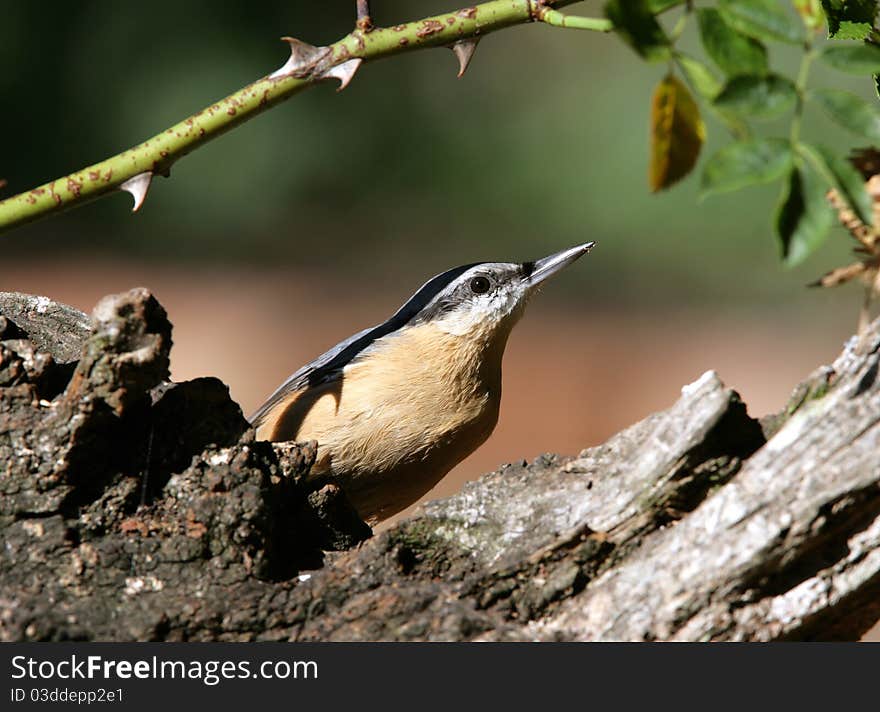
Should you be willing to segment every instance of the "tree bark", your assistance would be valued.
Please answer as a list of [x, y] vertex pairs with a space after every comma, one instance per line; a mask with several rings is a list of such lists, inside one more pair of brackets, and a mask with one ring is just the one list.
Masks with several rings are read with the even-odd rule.
[[[428, 503], [416, 515], [373, 538], [334, 484], [314, 492], [307, 478], [315, 444], [279, 445], [257, 442], [225, 386], [211, 377], [174, 385], [166, 381], [171, 327], [161, 306], [143, 289], [101, 300], [86, 331], [76, 310], [42, 302], [43, 312], [25, 295], [0, 295], [0, 466], [0, 640], [715, 640], [858, 639], [880, 615], [880, 384], [880, 320], [848, 344], [833, 365], [818, 369], [796, 388], [785, 411], [757, 422], [713, 371], [684, 388], [677, 403], [574, 457], [549, 455], [491, 472], [448, 499]], [[80, 357], [64, 366], [73, 348]]]

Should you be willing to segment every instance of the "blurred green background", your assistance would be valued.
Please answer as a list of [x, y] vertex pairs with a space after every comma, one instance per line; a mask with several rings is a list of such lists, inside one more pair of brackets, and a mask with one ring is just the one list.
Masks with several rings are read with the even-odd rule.
[[[367, 65], [348, 89], [337, 96], [331, 83], [300, 95], [189, 156], [174, 167], [172, 180], [157, 180], [143, 211], [133, 218], [128, 197], [120, 195], [2, 237], [5, 254], [89, 250], [161, 260], [241, 261], [347, 271], [357, 278], [423, 277], [448, 264], [482, 258], [526, 258], [587, 238], [599, 241], [598, 267], [566, 285], [617, 302], [717, 301], [739, 308], [820, 303], [837, 297], [802, 290], [803, 283], [845, 259], [848, 246], [841, 230], [802, 269], [783, 270], [770, 227], [779, 185], [698, 201], [695, 175], [665, 194], [649, 195], [646, 179], [650, 93], [666, 66], [645, 64], [614, 35], [522, 25], [485, 38], [465, 79], [456, 80], [453, 54], [440, 49]], [[9, 182], [5, 195], [24, 190], [125, 149], [282, 64], [287, 50], [276, 38], [288, 33], [317, 44], [331, 42], [352, 27], [354, 2], [155, 2], [143, 4], [96, 1], [68, 4], [6, 3], [0, 28], [0, 94], [3, 98], [2, 174]], [[457, 7], [452, 2], [373, 0], [374, 21], [386, 25]], [[811, 109], [804, 133], [843, 150], [858, 143]], [[871, 93], [870, 82], [815, 67], [816, 83]], [[772, 65], [792, 75], [797, 57], [774, 46]], [[728, 140], [723, 129], [710, 120], [706, 156]], [[701, 56], [694, 26], [682, 46]], [[571, 10], [598, 15], [602, 4], [588, 1]], [[786, 119], [767, 125], [768, 133], [787, 134]]]

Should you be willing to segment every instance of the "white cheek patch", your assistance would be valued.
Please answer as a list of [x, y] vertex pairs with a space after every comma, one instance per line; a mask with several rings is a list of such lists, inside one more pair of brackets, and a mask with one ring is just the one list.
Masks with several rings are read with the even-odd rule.
[[517, 304], [516, 295], [505, 290], [472, 301], [445, 315], [435, 323], [438, 329], [446, 333], [456, 336], [462, 336], [479, 329], [494, 328], [503, 320], [512, 314]]
[[462, 336], [469, 333], [477, 328], [485, 327], [487, 318], [489, 317], [490, 310], [481, 308], [482, 305], [473, 305], [473, 308], [464, 310], [459, 309], [446, 315], [436, 323], [437, 328], [446, 333], [456, 336]]

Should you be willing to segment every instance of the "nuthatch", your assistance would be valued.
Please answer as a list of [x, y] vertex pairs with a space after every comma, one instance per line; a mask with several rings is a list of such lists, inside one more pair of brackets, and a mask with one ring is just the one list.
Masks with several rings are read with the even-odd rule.
[[411, 505], [489, 437], [497, 423], [502, 388], [501, 377], [502, 357], [509, 334], [523, 312], [528, 299], [545, 280], [589, 251], [593, 241], [530, 263], [476, 263], [453, 268], [428, 280], [388, 321], [353, 335], [296, 372], [271, 395], [251, 418], [259, 439], [272, 441], [317, 440], [318, 452], [310, 477], [338, 481], [361, 516], [373, 524]]

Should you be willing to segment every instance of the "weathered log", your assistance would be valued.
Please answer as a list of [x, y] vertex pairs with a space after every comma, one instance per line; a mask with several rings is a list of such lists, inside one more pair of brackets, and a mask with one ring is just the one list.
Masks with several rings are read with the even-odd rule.
[[[18, 335], [25, 335], [39, 350], [51, 353], [56, 362], [65, 363], [79, 359], [82, 346], [90, 332], [90, 325], [88, 316], [82, 312], [69, 306], [52, 301], [48, 297], [6, 292], [0, 292], [0, 314], [13, 322], [21, 330]], [[18, 336], [5, 335], [3, 325], [0, 325], [0, 338], [18, 338]]]
[[[102, 301], [86, 333], [77, 326], [79, 360], [64, 364], [74, 340], [40, 325], [34, 310], [4, 311], [0, 331], [0, 525], [5, 545], [0, 552], [0, 639], [395, 640], [747, 640], [858, 638], [880, 615], [880, 383], [880, 321], [797, 387], [786, 410], [759, 422], [750, 417], [738, 396], [710, 372], [683, 389], [679, 402], [574, 457], [544, 456], [529, 464], [508, 465], [365, 542], [370, 533], [333, 483], [314, 491], [305, 476], [315, 454], [314, 444], [277, 446], [257, 441], [223, 384], [210, 377], [178, 385], [166, 382], [171, 327], [158, 303], [142, 289]], [[28, 300], [6, 294], [7, 304]]]

